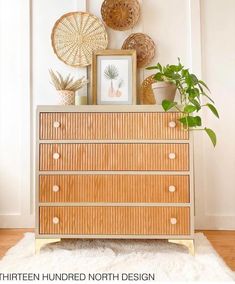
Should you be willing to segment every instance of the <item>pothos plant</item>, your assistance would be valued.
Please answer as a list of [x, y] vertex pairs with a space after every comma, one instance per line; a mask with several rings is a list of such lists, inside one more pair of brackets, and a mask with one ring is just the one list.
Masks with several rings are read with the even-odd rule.
[[206, 127], [202, 127], [202, 120], [200, 115], [200, 111], [204, 108], [208, 108], [218, 119], [219, 115], [214, 102], [208, 93], [211, 93], [206, 83], [201, 80], [199, 80], [195, 74], [190, 73], [189, 69], [185, 69], [178, 57], [178, 65], [170, 65], [162, 66], [159, 62], [157, 65], [146, 68], [149, 70], [156, 70], [157, 72], [154, 77], [156, 81], [162, 81], [175, 84], [178, 91], [180, 95], [180, 100], [179, 102], [164, 100], [163, 99], [162, 106], [165, 111], [168, 111], [174, 108], [178, 110], [181, 114], [179, 121], [183, 126], [185, 130], [201, 130], [206, 132], [215, 147], [217, 140], [215, 132], [211, 129]]

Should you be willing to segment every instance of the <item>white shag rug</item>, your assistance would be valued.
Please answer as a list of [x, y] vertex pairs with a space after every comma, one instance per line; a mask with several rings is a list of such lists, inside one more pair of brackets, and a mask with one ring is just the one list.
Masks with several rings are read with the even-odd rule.
[[166, 241], [158, 240], [152, 240], [148, 241], [144, 240], [65, 240], [56, 244], [51, 244], [41, 250], [40, 255], [34, 255], [34, 233], [26, 233], [23, 239], [13, 247], [11, 248], [0, 262], [0, 273], [14, 272], [61, 273], [127, 273], [135, 272], [142, 273], [155, 273], [157, 281], [175, 281], [213, 281], [218, 282], [223, 281], [235, 281], [235, 275], [225, 264], [212, 247], [210, 243], [202, 233], [197, 233], [195, 237], [196, 251], [196, 256], [189, 255], [187, 249], [179, 245], [174, 244], [170, 244]]

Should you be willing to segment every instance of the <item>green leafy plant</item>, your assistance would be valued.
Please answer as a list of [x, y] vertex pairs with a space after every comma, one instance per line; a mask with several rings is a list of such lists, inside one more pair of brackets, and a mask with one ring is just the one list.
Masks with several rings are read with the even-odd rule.
[[217, 140], [215, 132], [211, 129], [206, 127], [202, 127], [202, 120], [200, 115], [200, 111], [204, 108], [208, 108], [218, 119], [219, 115], [214, 102], [208, 93], [211, 93], [206, 83], [201, 80], [199, 80], [195, 74], [190, 73], [189, 69], [184, 68], [178, 57], [178, 65], [170, 65], [162, 66], [159, 62], [157, 65], [146, 68], [149, 70], [156, 70], [157, 72], [154, 77], [156, 81], [160, 81], [169, 82], [175, 84], [178, 91], [180, 95], [180, 102], [165, 100], [162, 102], [162, 106], [165, 111], [168, 111], [174, 108], [178, 110], [181, 114], [181, 118], [179, 120], [185, 129], [186, 130], [192, 129], [197, 130], [202, 130], [206, 132], [215, 147]]
[[75, 92], [80, 89], [88, 83], [88, 81], [83, 77], [79, 79], [75, 79], [69, 74], [65, 79], [57, 70], [56, 74], [53, 70], [50, 69], [49, 71], [51, 79], [51, 84], [53, 84], [57, 91], [58, 90], [64, 90], [71, 91]]

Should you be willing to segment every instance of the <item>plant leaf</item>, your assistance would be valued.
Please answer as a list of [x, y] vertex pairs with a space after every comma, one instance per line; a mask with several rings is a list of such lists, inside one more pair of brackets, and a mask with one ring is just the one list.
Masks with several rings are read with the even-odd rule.
[[198, 84], [199, 81], [196, 75], [194, 74], [190, 74], [190, 76], [192, 80], [192, 81], [194, 84], [194, 85]]
[[181, 61], [179, 57], [177, 58], [178, 60], [178, 66], [180, 72], [184, 67], [181, 63]]
[[158, 69], [162, 72], [162, 66], [159, 62], [157, 65]]
[[195, 117], [194, 117], [197, 124], [197, 126], [201, 126], [202, 124], [201, 117], [197, 116]]
[[185, 83], [190, 87], [193, 85], [193, 81], [190, 74], [188, 73], [189, 74], [185, 76]]
[[210, 92], [211, 92], [209, 88], [206, 84], [206, 83], [201, 80], [198, 80], [198, 83], [203, 86]]
[[147, 70], [151, 70], [160, 69], [156, 66], [150, 66], [145, 69]]
[[162, 106], [165, 111], [167, 111], [171, 109], [172, 108], [178, 104], [175, 102], [170, 101], [166, 100], [163, 100], [162, 102]]
[[193, 105], [187, 105], [186, 107], [185, 105], [184, 112], [188, 113], [192, 113], [197, 110], [197, 107]]
[[56, 74], [55, 73], [51, 68], [49, 71], [51, 79], [51, 84], [53, 84], [56, 89], [57, 90], [61, 90], [61, 86], [60, 81]]
[[197, 100], [189, 98], [189, 100], [193, 105], [197, 107], [197, 111], [199, 111], [201, 108], [200, 104]]
[[154, 79], [157, 81], [163, 81], [162, 74], [163, 73], [158, 72], [160, 73], [155, 74]]
[[187, 117], [183, 117], [178, 120], [185, 126], [190, 127], [194, 127], [201, 126], [201, 118], [198, 116], [195, 117], [191, 116], [185, 116]]
[[212, 113], [218, 118], [219, 118], [219, 114], [217, 110], [214, 105], [208, 103], [208, 104], [205, 105], [212, 111]]
[[206, 128], [204, 128], [204, 129], [208, 135], [210, 139], [213, 144], [214, 148], [216, 146], [217, 142], [217, 138], [215, 133], [212, 129]]
[[214, 105], [215, 103], [206, 93], [202, 91], [202, 95], [206, 96]]
[[183, 69], [181, 73], [183, 77], [187, 77], [189, 74], [189, 73], [188, 69]]
[[193, 89], [191, 88], [187, 89], [187, 91], [186, 91], [189, 97], [190, 98], [195, 99], [193, 98], [200, 97], [200, 94], [199, 89], [198, 89], [194, 87]]
[[60, 74], [57, 70], [56, 72], [60, 81], [61, 89], [64, 90], [65, 88], [64, 80], [62, 74], [61, 76], [61, 72]]
[[169, 79], [178, 80], [179, 80], [181, 76], [179, 75], [181, 74], [175, 73], [175, 72], [171, 70], [167, 70], [163, 75], [169, 78]]

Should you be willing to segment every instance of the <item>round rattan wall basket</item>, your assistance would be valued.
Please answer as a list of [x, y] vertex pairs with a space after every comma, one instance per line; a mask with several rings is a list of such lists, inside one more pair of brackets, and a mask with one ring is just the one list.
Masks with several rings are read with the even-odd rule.
[[136, 33], [132, 34], [127, 38], [123, 44], [122, 49], [132, 49], [136, 50], [137, 54], [137, 64], [138, 68], [142, 68], [148, 66], [151, 62], [155, 55], [156, 49], [154, 41], [147, 35], [142, 33]]
[[64, 15], [59, 19], [58, 19], [53, 28], [51, 36], [52, 46], [54, 51], [58, 58], [66, 64], [75, 67], [84, 67], [90, 65], [92, 61], [92, 55], [93, 51], [106, 49], [108, 44], [108, 38], [107, 33], [103, 24], [101, 20], [93, 15], [83, 12], [72, 12]]
[[105, 22], [107, 26], [115, 30], [122, 31], [130, 29], [134, 27], [138, 21], [140, 16], [140, 5], [138, 0], [105, 0], [102, 5], [101, 10], [102, 18], [104, 22]]

